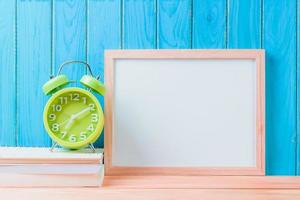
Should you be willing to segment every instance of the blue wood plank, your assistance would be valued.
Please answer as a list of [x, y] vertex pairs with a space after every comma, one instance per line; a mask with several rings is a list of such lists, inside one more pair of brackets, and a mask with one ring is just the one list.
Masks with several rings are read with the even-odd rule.
[[0, 138], [0, 146], [12, 146], [16, 145], [16, 119], [15, 121], [16, 113], [16, 106], [15, 108], [16, 97], [15, 95], [16, 91], [15, 87], [16, 81], [16, 70], [16, 64], [15, 60], [16, 56], [15, 51], [16, 46], [15, 39], [16, 34], [15, 29], [15, 1], [0, 0], [0, 42], [1, 46], [0, 51], [0, 111], [0, 131], [1, 129]]
[[50, 140], [43, 127], [43, 110], [46, 100], [46, 98], [42, 92], [42, 85], [49, 79], [51, 62], [51, 0], [37, 1], [25, 1], [17, 0], [17, 11], [17, 124], [18, 135], [17, 142], [18, 146], [50, 146]]
[[193, 25], [192, 48], [226, 48], [226, 0], [193, 0]]
[[232, 0], [228, 2], [228, 25], [227, 29], [228, 33], [228, 37], [227, 44], [228, 48], [261, 48], [261, 15], [261, 0], [242, 0], [244, 1], [236, 0]]
[[88, 45], [87, 50], [88, 54], [88, 61], [91, 65], [93, 71], [96, 75], [100, 75], [100, 80], [104, 80], [103, 71], [104, 73], [104, 49], [117, 49], [121, 48], [121, 0], [90, 0], [88, 3]]
[[130, 49], [138, 49], [142, 48], [147, 49], [156, 48], [156, 0], [142, 0], [144, 1], [138, 0], [139, 1], [133, 0], [123, 0], [123, 7], [122, 11], [123, 17], [122, 22], [123, 20], [122, 35], [122, 47]]
[[[57, 71], [59, 66], [64, 62], [70, 60], [77, 60], [86, 61], [86, 39], [87, 35], [86, 30], [86, 1], [84, 0], [79, 1], [75, 0], [68, 0], [64, 1], [60, 0], [55, 0], [53, 7], [54, 22], [53, 29], [54, 40], [53, 41], [54, 67], [53, 71]], [[63, 69], [63, 74], [67, 74], [70, 80], [75, 80], [79, 82], [80, 78], [85, 74], [86, 70], [84, 65], [70, 65]], [[77, 83], [73, 85], [79, 86], [81, 84]]]
[[297, 0], [297, 175], [300, 175], [300, 0]]
[[263, 40], [266, 51], [266, 173], [269, 175], [295, 175], [296, 169], [296, 1], [284, 0], [277, 1], [271, 0], [264, 0], [264, 40]]
[[158, 0], [158, 11], [157, 9], [158, 16], [157, 21], [158, 31], [157, 29], [158, 37], [158, 48], [165, 48], [169, 49], [176, 48], [191, 48], [191, 25], [192, 19], [191, 21], [192, 7], [192, 0], [181, 0], [177, 1], [171, 0]]
[[[101, 81], [104, 81], [104, 64], [103, 55], [105, 49], [117, 49], [121, 48], [121, 0], [90, 0], [88, 3], [88, 22], [87, 49], [88, 61], [95, 75], [99, 75]], [[95, 146], [99, 147], [103, 147], [103, 138], [104, 134], [102, 133], [100, 139], [96, 142]], [[103, 97], [97, 95], [98, 99], [103, 107]]]

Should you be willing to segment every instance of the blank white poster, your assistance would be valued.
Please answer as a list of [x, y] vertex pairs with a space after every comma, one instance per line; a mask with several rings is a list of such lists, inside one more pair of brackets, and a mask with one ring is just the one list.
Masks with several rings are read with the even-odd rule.
[[114, 87], [112, 149], [112, 166], [160, 167], [256, 167], [256, 128], [257, 72], [255, 60], [249, 59], [193, 59], [189, 60], [155, 59], [117, 59], [114, 68]]

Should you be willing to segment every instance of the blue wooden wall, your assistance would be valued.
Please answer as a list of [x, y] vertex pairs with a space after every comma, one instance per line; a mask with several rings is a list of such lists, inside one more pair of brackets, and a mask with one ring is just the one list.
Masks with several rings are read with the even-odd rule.
[[[193, 48], [266, 48], [266, 167], [268, 175], [296, 175], [300, 173], [300, 87], [298, 87], [300, 80], [300, 0], [75, 0], [71, 1], [63, 0], [0, 0], [0, 132], [0, 146], [48, 146], [52, 143], [44, 130], [42, 120], [43, 107], [47, 99], [41, 91], [42, 84], [48, 80], [49, 76], [56, 73], [59, 64], [66, 60], [74, 59], [87, 61], [92, 65], [92, 69], [103, 78], [103, 49], [112, 49]], [[80, 68], [66, 69], [66, 73], [74, 79], [79, 78], [85, 71]], [[103, 137], [97, 144], [102, 145]]]

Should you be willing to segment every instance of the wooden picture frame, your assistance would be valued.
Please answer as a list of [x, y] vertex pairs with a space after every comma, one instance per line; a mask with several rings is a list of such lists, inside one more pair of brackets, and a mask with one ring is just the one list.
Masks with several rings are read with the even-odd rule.
[[[105, 154], [104, 158], [105, 168], [105, 175], [190, 175], [265, 175], [265, 54], [264, 50], [259, 49], [257, 50], [109, 50], [105, 51], [105, 82], [107, 89], [105, 96], [105, 126], [104, 149]], [[162, 166], [114, 166], [112, 161], [113, 157], [113, 145], [114, 105], [114, 92], [115, 74], [114, 69], [116, 60], [120, 60], [132, 59], [137, 60], [150, 59], [161, 60], [159, 59], [173, 60], [200, 60], [204, 59], [215, 60], [254, 60], [256, 68], [256, 104], [256, 110], [255, 115], [256, 125], [253, 130], [256, 130], [256, 161], [254, 167], [242, 167], [238, 166], [222, 167], [216, 167], [212, 166], [204, 167], [198, 166], [200, 167]]]

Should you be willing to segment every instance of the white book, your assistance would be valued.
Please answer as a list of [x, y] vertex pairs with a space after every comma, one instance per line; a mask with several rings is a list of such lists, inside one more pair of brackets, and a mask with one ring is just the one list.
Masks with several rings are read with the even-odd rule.
[[25, 147], [0, 147], [0, 164], [2, 163], [6, 164], [10, 163], [11, 164], [15, 163], [15, 164], [19, 163], [23, 164], [28, 163], [41, 163], [45, 164], [56, 163], [61, 163], [65, 164], [67, 163], [78, 164], [82, 163], [87, 164], [97, 164], [103, 162], [103, 149], [96, 149], [96, 152], [91, 152], [93, 151], [89, 149], [85, 149], [74, 151], [67, 150], [60, 148], [54, 149], [54, 151], [50, 151], [50, 148]]
[[0, 187], [50, 187], [54, 186], [65, 187], [97, 187], [102, 185], [104, 176], [103, 153], [103, 149], [96, 149], [96, 153], [89, 150], [71, 151], [60, 149], [56, 149], [52, 152], [47, 148], [9, 147], [0, 147]]
[[4, 173], [8, 173], [29, 174], [78, 174], [76, 175], [83, 174], [97, 174], [103, 168], [103, 164], [0, 164], [0, 175]]
[[101, 171], [97, 174], [73, 175], [75, 174], [61, 174], [57, 175], [53, 174], [32, 174], [4, 173], [0, 174], [0, 187], [98, 187], [102, 185], [104, 177], [104, 168], [101, 168]]

